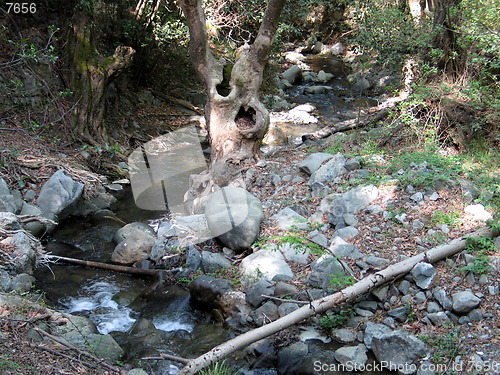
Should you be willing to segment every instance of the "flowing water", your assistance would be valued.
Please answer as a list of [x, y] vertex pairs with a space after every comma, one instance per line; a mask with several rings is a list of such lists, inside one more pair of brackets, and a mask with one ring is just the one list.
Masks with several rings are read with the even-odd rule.
[[[160, 286], [155, 291], [148, 290], [153, 280], [146, 278], [64, 264], [56, 264], [49, 267], [40, 267], [35, 275], [39, 283], [38, 287], [45, 292], [49, 302], [62, 311], [87, 317], [94, 322], [99, 332], [104, 334], [111, 333], [127, 354], [124, 361], [140, 366], [153, 375], [174, 374], [178, 371], [178, 364], [168, 361], [138, 361], [141, 357], [154, 356], [164, 353], [187, 357], [199, 355], [230, 338], [234, 333], [217, 323], [206, 313], [196, 310], [190, 304], [190, 296], [187, 290], [178, 286]], [[108, 262], [115, 245], [112, 241], [113, 234], [123, 224], [105, 214], [89, 220], [71, 219], [59, 225], [46, 245], [47, 251], [57, 255], [104, 262]], [[353, 110], [356, 105], [352, 100], [346, 100], [349, 94], [349, 85], [345, 78], [349, 71], [338, 58], [313, 57], [309, 62], [312, 70], [317, 71], [322, 70], [335, 74], [329, 84], [335, 89], [325, 94], [312, 96], [303, 94], [303, 87], [298, 87], [291, 92], [294, 103], [313, 103], [324, 120], [338, 118], [343, 111]], [[161, 217], [164, 213], [160, 211], [147, 211], [137, 208], [129, 191], [114, 210], [117, 217], [125, 222], [140, 221], [145, 222]], [[252, 374], [273, 375], [277, 369], [256, 369]], [[236, 353], [232, 360], [239, 358], [241, 366], [246, 366], [243, 353]], [[316, 350], [333, 352], [336, 347], [330, 345]], [[315, 130], [323, 126], [319, 124], [307, 128], [303, 133]], [[378, 372], [364, 372], [363, 374], [378, 374]], [[341, 374], [345, 372], [327, 372]]]

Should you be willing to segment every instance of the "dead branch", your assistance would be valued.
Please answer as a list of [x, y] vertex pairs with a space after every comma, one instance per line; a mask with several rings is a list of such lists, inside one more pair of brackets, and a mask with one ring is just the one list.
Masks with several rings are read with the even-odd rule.
[[304, 305], [309, 304], [309, 301], [302, 301], [290, 299], [274, 297], [274, 296], [265, 295], [261, 295], [261, 297], [276, 301], [283, 302], [287, 302], [299, 304]]
[[79, 259], [65, 257], [49, 254], [43, 256], [44, 260], [58, 261], [89, 267], [108, 270], [125, 273], [137, 275], [150, 276], [159, 276], [164, 272], [170, 273], [174, 270], [150, 269], [142, 269], [134, 267], [124, 266], [106, 263], [92, 261], [88, 261]]
[[370, 275], [338, 292], [310, 302], [307, 306], [304, 306], [277, 320], [245, 333], [232, 339], [193, 359], [180, 371], [177, 375], [193, 375], [203, 368], [252, 343], [274, 334], [315, 315], [319, 314], [344, 303], [352, 301], [374, 289], [406, 274], [419, 262], [433, 263], [453, 255], [465, 249], [467, 238], [476, 238], [486, 236], [491, 237], [499, 233], [493, 233], [489, 228], [483, 228], [465, 237], [453, 240], [447, 244], [436, 247], [392, 265], [382, 270]]
[[181, 363], [186, 364], [188, 364], [190, 360], [188, 359], [164, 353], [160, 353], [160, 356], [156, 357], [144, 357], [140, 359], [145, 360], [170, 360]]

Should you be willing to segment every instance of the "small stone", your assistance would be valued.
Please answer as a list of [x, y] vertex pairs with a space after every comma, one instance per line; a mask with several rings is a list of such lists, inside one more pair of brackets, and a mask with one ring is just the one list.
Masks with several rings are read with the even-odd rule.
[[410, 311], [410, 310], [409, 306], [404, 306], [399, 308], [398, 308], [388, 311], [388, 315], [398, 321], [402, 323], [406, 321], [407, 318]]
[[436, 269], [430, 263], [420, 262], [414, 266], [411, 272], [411, 275], [418, 286], [423, 289], [428, 289], [432, 283], [437, 273]]
[[332, 330], [331, 336], [333, 340], [343, 344], [351, 343], [355, 341], [355, 337], [354, 333], [350, 330], [344, 328], [342, 329], [338, 329]]
[[446, 313], [441, 311], [439, 312], [431, 313], [427, 314], [427, 318], [430, 320], [433, 325], [437, 326], [441, 326], [446, 325], [450, 323], [450, 319], [446, 314]]
[[435, 313], [441, 311], [441, 307], [440, 306], [437, 302], [432, 301], [428, 304], [427, 308], [427, 312], [430, 313]]
[[438, 193], [437, 192], [433, 192], [429, 197], [429, 200], [433, 201], [437, 201], [440, 198]]
[[453, 302], [453, 310], [458, 313], [467, 313], [478, 306], [480, 303], [480, 299], [473, 294], [472, 292], [468, 291], [464, 291], [453, 294], [452, 298]]
[[414, 194], [409, 198], [418, 203], [423, 201], [424, 197], [422, 192], [418, 192]]
[[472, 309], [467, 315], [470, 319], [472, 321], [479, 321], [483, 319], [483, 315], [481, 310], [479, 309]]

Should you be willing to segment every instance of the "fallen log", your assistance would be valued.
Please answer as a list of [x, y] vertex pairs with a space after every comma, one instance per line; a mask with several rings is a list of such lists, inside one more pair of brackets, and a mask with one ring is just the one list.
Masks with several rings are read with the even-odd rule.
[[150, 276], [158, 277], [162, 275], [160, 274], [165, 272], [170, 273], [174, 270], [152, 269], [142, 269], [134, 267], [124, 266], [106, 263], [92, 261], [88, 261], [79, 259], [65, 257], [49, 254], [45, 254], [43, 257], [44, 259], [52, 261], [60, 261], [72, 264], [101, 269], [137, 275]]
[[335, 133], [361, 128], [373, 123], [377, 122], [388, 116], [389, 112], [387, 109], [383, 109], [376, 113], [368, 115], [362, 119], [351, 119], [340, 122], [332, 126], [328, 126], [321, 129], [312, 133], [309, 133], [302, 135], [302, 141], [309, 140], [316, 141], [327, 137]]
[[434, 263], [462, 251], [466, 246], [467, 238], [476, 238], [486, 236], [492, 237], [499, 234], [494, 233], [488, 228], [483, 228], [464, 237], [453, 240], [447, 244], [438, 246], [397, 263], [393, 264], [382, 270], [368, 276], [338, 292], [313, 301], [308, 304], [277, 320], [245, 333], [219, 345], [198, 357], [190, 360], [186, 366], [177, 375], [194, 375], [200, 370], [238, 350], [313, 316], [324, 312], [341, 304], [352, 301], [375, 288], [383, 285], [410, 272], [415, 265], [420, 262]]

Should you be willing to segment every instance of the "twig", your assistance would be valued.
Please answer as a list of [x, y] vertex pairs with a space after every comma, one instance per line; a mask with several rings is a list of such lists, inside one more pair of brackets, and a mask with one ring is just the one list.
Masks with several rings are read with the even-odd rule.
[[46, 347], [41, 345], [30, 345], [30, 347], [37, 349], [43, 350], [53, 354], [56, 355], [72, 360], [79, 361], [77, 362], [87, 367], [95, 369], [97, 366], [94, 364], [84, 361], [80, 359], [77, 359], [73, 357], [57, 351]]
[[185, 364], [189, 363], [190, 359], [188, 359], [172, 355], [163, 353], [160, 353], [160, 356], [156, 357], [144, 357], [140, 359], [145, 360], [166, 360], [164, 359], [170, 360], [181, 363]]

